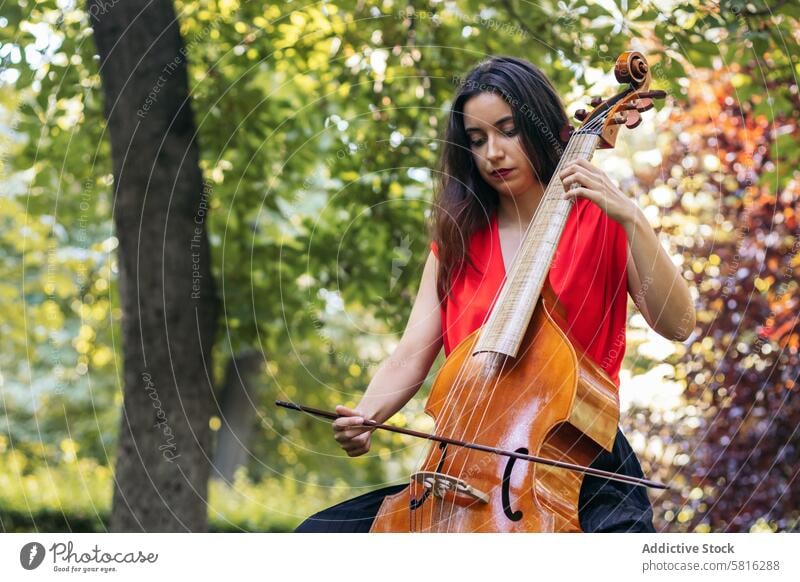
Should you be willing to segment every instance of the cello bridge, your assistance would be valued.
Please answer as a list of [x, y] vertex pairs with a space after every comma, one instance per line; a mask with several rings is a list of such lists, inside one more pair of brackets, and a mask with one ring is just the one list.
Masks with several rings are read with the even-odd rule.
[[489, 496], [485, 493], [473, 487], [463, 480], [445, 474], [432, 471], [421, 471], [412, 474], [412, 480], [431, 490], [432, 494], [436, 497], [443, 498], [445, 493], [450, 492], [467, 496], [482, 503], [489, 503]]

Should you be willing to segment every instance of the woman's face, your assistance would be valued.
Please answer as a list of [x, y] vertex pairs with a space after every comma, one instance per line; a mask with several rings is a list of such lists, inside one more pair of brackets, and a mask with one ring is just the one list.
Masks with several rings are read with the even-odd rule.
[[[464, 122], [470, 148], [476, 165], [482, 178], [501, 195], [517, 196], [531, 191], [534, 187], [539, 185], [539, 180], [525, 152], [519, 128], [515, 126], [511, 108], [507, 102], [495, 93], [485, 92], [468, 99], [464, 106]], [[498, 173], [493, 172], [508, 168], [510, 172]]]

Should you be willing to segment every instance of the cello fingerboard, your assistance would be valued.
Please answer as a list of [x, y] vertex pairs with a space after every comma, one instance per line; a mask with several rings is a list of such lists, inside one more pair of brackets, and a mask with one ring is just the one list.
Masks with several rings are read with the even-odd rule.
[[591, 159], [599, 143], [599, 135], [574, 133], [570, 140], [552, 178], [549, 183], [534, 217], [525, 234], [510, 270], [472, 352], [473, 356], [482, 352], [493, 352], [516, 357], [541, 293], [573, 202], [563, 199], [564, 189], [558, 173], [565, 164], [574, 159]]

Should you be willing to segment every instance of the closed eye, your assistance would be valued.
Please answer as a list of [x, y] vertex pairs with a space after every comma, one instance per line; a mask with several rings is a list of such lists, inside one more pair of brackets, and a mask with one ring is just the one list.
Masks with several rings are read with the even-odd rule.
[[[513, 128], [502, 133], [508, 137], [513, 137], [518, 134], [518, 129]], [[470, 141], [470, 146], [475, 147], [482, 145], [487, 140], [483, 139], [479, 139], [481, 140]]]

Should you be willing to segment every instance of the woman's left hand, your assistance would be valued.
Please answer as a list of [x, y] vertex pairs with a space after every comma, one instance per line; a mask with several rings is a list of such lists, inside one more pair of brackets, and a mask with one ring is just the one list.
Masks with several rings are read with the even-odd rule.
[[[610, 217], [622, 225], [634, 220], [639, 209], [635, 202], [626, 196], [604, 171], [583, 158], [569, 161], [558, 174], [564, 186], [564, 199], [574, 199], [578, 196], [582, 196], [594, 202]], [[573, 189], [569, 189], [575, 184], [579, 185]]]

